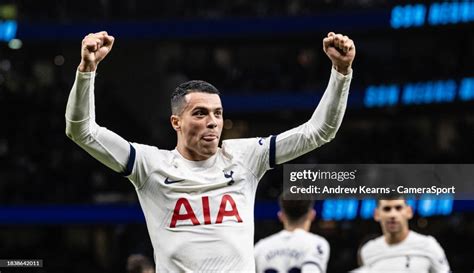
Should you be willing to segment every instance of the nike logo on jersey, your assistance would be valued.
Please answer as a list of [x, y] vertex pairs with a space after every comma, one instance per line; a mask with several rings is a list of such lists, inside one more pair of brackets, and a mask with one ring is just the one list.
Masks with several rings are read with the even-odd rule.
[[184, 181], [184, 179], [178, 180], [170, 180], [169, 177], [166, 177], [165, 181], [163, 182], [166, 184], [171, 184]]
[[260, 144], [258, 145], [263, 145], [263, 140], [265, 139], [261, 138], [260, 138], [258, 142]]

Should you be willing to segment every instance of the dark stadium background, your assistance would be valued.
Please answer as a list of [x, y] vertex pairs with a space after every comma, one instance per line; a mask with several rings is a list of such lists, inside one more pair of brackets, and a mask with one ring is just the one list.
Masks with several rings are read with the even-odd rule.
[[[307, 120], [326, 85], [330, 71], [330, 63], [322, 50], [321, 39], [330, 31], [346, 33], [355, 41], [357, 49], [349, 106], [341, 128], [333, 142], [291, 163], [474, 163], [474, 100], [408, 105], [399, 104], [370, 108], [362, 102], [367, 86], [453, 79], [457, 81], [474, 76], [474, 28], [471, 9], [471, 21], [395, 28], [390, 25], [391, 9], [397, 5], [433, 5], [431, 1], [339, 0], [191, 1], [135, 1], [131, 0], [75, 1], [7, 1], [0, 2], [0, 19], [17, 21], [16, 41], [0, 43], [0, 258], [43, 259], [45, 267], [34, 272], [124, 272], [126, 256], [138, 252], [153, 256], [143, 217], [138, 212], [135, 191], [129, 182], [94, 160], [65, 136], [64, 110], [80, 57], [80, 44], [84, 34], [104, 30], [117, 37], [113, 51], [99, 67], [96, 83], [96, 107], [98, 123], [111, 129], [130, 141], [155, 145], [161, 148], [174, 149], [175, 135], [169, 124], [169, 94], [177, 84], [189, 79], [202, 79], [213, 83], [223, 94], [226, 123], [224, 138], [266, 136], [284, 131]], [[417, 217], [410, 224], [414, 230], [435, 236], [443, 247], [454, 272], [472, 272], [474, 268], [474, 220], [473, 201], [454, 201], [454, 211], [449, 216]], [[329, 221], [316, 220], [311, 230], [328, 238], [332, 250], [327, 272], [343, 272], [357, 267], [356, 251], [362, 241], [381, 232], [375, 222], [358, 217], [353, 220]], [[275, 208], [275, 200], [282, 187], [282, 166], [264, 176], [259, 186], [256, 202], [256, 209]], [[282, 229], [273, 213], [256, 213], [255, 241]], [[313, 98], [314, 102], [302, 101], [297, 98]], [[14, 272], [0, 267], [1, 272]]]

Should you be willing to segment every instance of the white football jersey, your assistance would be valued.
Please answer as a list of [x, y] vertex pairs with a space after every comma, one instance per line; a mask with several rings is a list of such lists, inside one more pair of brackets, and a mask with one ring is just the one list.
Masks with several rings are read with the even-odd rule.
[[301, 229], [297, 229], [293, 231], [283, 230], [259, 241], [255, 247], [255, 255], [256, 269], [257, 273], [282, 273], [305, 272], [319, 273], [326, 272], [327, 265], [330, 254], [330, 246], [326, 239], [320, 236]]
[[435, 238], [410, 231], [406, 239], [397, 244], [391, 245], [387, 244], [383, 236], [377, 238], [366, 243], [361, 250], [361, 256], [365, 269], [369, 272], [398, 272], [431, 273], [435, 272], [444, 273], [450, 272], [449, 264], [442, 248]]
[[160, 150], [155, 147], [137, 144], [132, 144], [136, 151], [136, 157], [132, 173], [128, 178], [137, 186], [136, 190], [143, 210], [154, 249], [158, 272], [254, 272], [254, 257], [248, 254], [253, 252], [254, 220], [254, 202], [258, 181], [269, 168], [270, 146], [270, 138], [253, 138], [224, 141], [221, 149], [212, 157], [203, 161], [190, 161], [182, 157], [177, 151]]

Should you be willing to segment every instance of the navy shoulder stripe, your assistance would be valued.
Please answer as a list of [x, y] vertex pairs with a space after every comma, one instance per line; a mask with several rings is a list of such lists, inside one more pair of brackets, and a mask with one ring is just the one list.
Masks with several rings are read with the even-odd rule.
[[269, 156], [269, 164], [270, 168], [274, 168], [276, 164], [275, 158], [276, 148], [276, 136], [274, 135], [273, 134], [270, 138]]
[[127, 165], [125, 171], [123, 172], [123, 176], [128, 176], [132, 173], [135, 160], [136, 154], [135, 148], [130, 144], [130, 153]]
[[302, 266], [310, 264], [313, 265], [317, 266], [320, 271], [323, 272], [322, 268], [317, 262], [311, 261], [307, 261], [303, 263]]

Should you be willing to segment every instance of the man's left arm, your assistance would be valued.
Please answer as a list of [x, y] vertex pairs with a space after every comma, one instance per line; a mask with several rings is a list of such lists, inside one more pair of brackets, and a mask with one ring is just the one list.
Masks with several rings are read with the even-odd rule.
[[335, 136], [341, 124], [346, 108], [350, 84], [352, 77], [352, 63], [355, 57], [355, 47], [353, 41], [346, 36], [330, 32], [327, 37], [323, 39], [323, 50], [332, 62], [332, 69], [330, 79], [327, 87], [317, 107], [310, 120], [300, 126], [280, 134], [276, 136], [275, 145], [275, 163], [280, 164], [286, 162], [302, 155], [332, 140]]
[[301, 273], [325, 273], [327, 269], [327, 264], [329, 259], [330, 253], [330, 247], [328, 241], [322, 241], [315, 246], [307, 252], [305, 258], [304, 256], [303, 263], [301, 269]]
[[431, 253], [431, 263], [429, 272], [432, 273], [447, 273], [451, 272], [450, 269], [449, 263], [447, 259], [444, 251], [440, 244], [439, 244], [435, 238], [430, 236], [430, 243], [429, 243], [427, 248]]
[[225, 140], [222, 145], [223, 150], [231, 154], [239, 154], [245, 164], [258, 180], [262, 177], [266, 170], [273, 168], [276, 164], [280, 164], [293, 159], [306, 153], [328, 142], [333, 139], [341, 123], [346, 107], [352, 74], [352, 62], [355, 56], [355, 49], [353, 41], [346, 36], [331, 32], [323, 41], [323, 49], [332, 62], [332, 67], [331, 76], [327, 88], [310, 120], [298, 127], [275, 136], [271, 136], [267, 138], [253, 138], [245, 139]]

